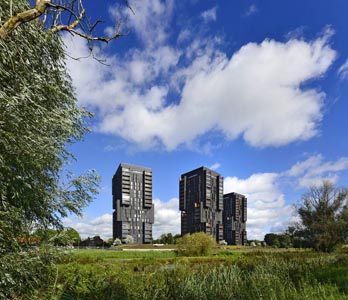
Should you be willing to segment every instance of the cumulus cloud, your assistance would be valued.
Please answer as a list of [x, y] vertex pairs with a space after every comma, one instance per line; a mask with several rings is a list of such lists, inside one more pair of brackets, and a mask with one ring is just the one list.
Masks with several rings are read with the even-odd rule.
[[343, 157], [334, 162], [326, 162], [324, 158], [321, 154], [317, 154], [308, 158], [304, 161], [296, 163], [294, 166], [284, 173], [285, 176], [296, 177], [296, 185], [300, 187], [307, 188], [311, 186], [320, 185], [324, 180], [328, 180], [336, 184], [338, 177], [338, 172], [348, 170], [348, 158]]
[[[177, 198], [173, 198], [165, 202], [158, 199], [154, 199], [153, 202], [155, 206], [155, 222], [153, 225], [153, 239], [159, 238], [163, 234], [169, 233], [176, 234], [180, 233], [180, 226], [181, 222], [179, 209], [179, 201]], [[100, 216], [93, 218], [84, 215], [82, 218], [64, 218], [63, 223], [65, 227], [71, 227], [78, 231], [82, 239], [98, 235], [105, 240], [112, 237], [112, 214], [104, 214]]]
[[83, 240], [88, 237], [92, 237], [98, 235], [105, 240], [112, 237], [112, 214], [105, 214], [95, 218], [91, 218], [87, 216], [82, 216], [84, 217], [76, 219], [74, 218], [63, 218], [63, 225], [66, 227], [71, 227], [78, 231], [78, 232]]
[[[175, 4], [173, 0], [150, 0], [146, 1], [134, 0], [131, 5], [137, 16], [129, 19], [129, 24], [141, 42], [141, 46], [131, 49], [123, 54], [106, 55], [101, 48], [94, 47], [95, 54], [99, 57], [105, 57], [110, 66], [105, 66], [92, 59], [73, 60], [68, 58], [67, 64], [77, 90], [79, 104], [93, 110], [96, 115], [95, 130], [120, 137], [142, 148], [163, 147], [167, 150], [173, 150], [182, 145], [191, 147], [204, 136], [207, 151], [213, 147], [206, 134], [221, 137], [229, 141], [240, 138], [250, 145], [257, 147], [280, 146], [297, 141], [307, 140], [317, 135], [323, 115], [325, 93], [314, 87], [313, 80], [325, 75], [337, 55], [328, 42], [331, 34], [330, 29], [311, 42], [293, 37], [286, 42], [266, 39], [260, 43], [248, 43], [229, 56], [220, 50], [221, 38], [208, 36], [204, 38], [183, 28], [177, 39], [178, 44], [169, 43], [169, 29]], [[225, 185], [226, 191], [235, 191], [247, 194], [250, 202], [249, 217], [251, 236], [260, 237], [265, 229], [266, 220], [281, 225], [291, 213], [291, 209], [285, 202], [285, 197], [279, 184], [280, 178], [291, 178], [298, 181], [299, 186], [303, 187], [316, 180], [324, 178], [336, 179], [336, 171], [346, 169], [346, 159], [326, 164], [322, 158], [312, 157], [310, 162], [301, 162], [283, 173], [265, 173], [253, 174], [248, 178], [226, 177]], [[156, 223], [154, 227], [154, 236], [168, 232], [177, 233], [180, 229], [180, 215], [177, 209], [177, 198], [164, 203], [156, 199]], [[91, 235], [98, 229], [98, 234], [111, 235], [111, 215], [102, 219], [81, 219], [77, 224], [79, 233]], [[64, 39], [68, 52], [74, 57], [87, 57], [90, 53], [85, 40], [64, 35]], [[249, 7], [250, 14], [257, 12], [257, 7], [253, 5]], [[118, 12], [111, 10], [111, 14], [118, 17]], [[212, 11], [209, 16], [216, 17], [216, 12]], [[338, 74], [345, 74], [344, 66]], [[308, 81], [312, 83], [310, 88], [305, 85]], [[113, 150], [112, 145], [105, 150]], [[185, 47], [179, 47], [185, 42]]]
[[171, 233], [174, 235], [180, 233], [181, 229], [180, 225], [181, 221], [180, 213], [178, 209], [179, 207], [179, 201], [177, 198], [173, 198], [166, 202], [159, 199], [154, 199], [155, 209], [155, 223], [153, 226], [153, 236], [155, 239], [161, 236], [161, 234]]
[[236, 192], [245, 195], [248, 199], [248, 214], [247, 229], [249, 238], [263, 239], [264, 235], [269, 231], [271, 226], [275, 224], [287, 224], [293, 215], [293, 209], [291, 205], [286, 204], [284, 195], [278, 183], [279, 174], [275, 173], [257, 173], [259, 174], [254, 174], [244, 180], [236, 177], [226, 177], [224, 181], [224, 193]]
[[292, 204], [286, 201], [285, 188], [289, 185], [303, 191], [312, 185], [322, 183], [323, 180], [337, 181], [341, 172], [348, 171], [348, 158], [342, 157], [334, 161], [326, 161], [322, 154], [317, 154], [295, 164], [288, 170], [278, 173], [262, 173], [252, 174], [250, 177], [243, 179], [235, 177], [225, 177], [224, 184], [224, 193], [236, 192], [246, 195], [248, 199], [248, 217], [247, 228], [249, 237], [253, 238], [262, 239], [266, 233], [271, 231], [275, 232], [283, 230], [290, 223], [296, 220], [295, 212]]
[[[290, 185], [291, 189], [295, 186], [303, 192], [308, 187], [308, 183], [320, 183], [323, 179], [332, 178], [338, 179], [341, 173], [348, 171], [348, 158], [343, 157], [339, 158], [335, 161], [326, 161], [322, 155], [318, 154], [296, 163], [290, 169], [277, 173], [259, 173], [253, 174], [246, 178], [240, 178], [233, 176], [226, 176], [224, 180], [224, 193], [237, 192], [245, 195], [248, 199], [248, 214], [247, 229], [249, 239], [258, 239], [262, 240], [265, 234], [269, 232], [280, 232], [286, 228], [291, 222], [298, 220], [291, 202], [287, 197], [286, 190]], [[156, 240], [162, 234], [170, 233], [175, 234], [180, 233], [180, 224], [181, 220], [179, 208], [179, 201], [176, 197], [166, 201], [158, 199], [154, 199], [155, 209], [155, 223], [153, 226], [153, 236]], [[105, 214], [98, 217], [92, 218], [85, 216], [80, 219], [76, 219], [64, 218], [64, 226], [75, 228], [83, 238], [99, 235], [104, 239], [112, 237], [112, 214]]]
[[[104, 133], [116, 135], [143, 148], [148, 148], [161, 145], [168, 150], [172, 150], [183, 144], [188, 145], [209, 132], [216, 131], [228, 141], [241, 137], [249, 144], [256, 147], [277, 146], [285, 145], [295, 141], [307, 140], [318, 134], [318, 126], [322, 118], [323, 102], [325, 94], [313, 88], [303, 88], [306, 82], [321, 76], [325, 73], [337, 55], [327, 42], [329, 36], [325, 35], [313, 41], [309, 42], [294, 39], [284, 43], [266, 39], [260, 44], [250, 43], [243, 46], [229, 58], [223, 53], [214, 48], [219, 41], [204, 42], [195, 40], [186, 50], [159, 44], [157, 49], [147, 48], [143, 51], [131, 49], [123, 60], [115, 56], [107, 57], [111, 67], [106, 67], [93, 60], [69, 60], [68, 63], [81, 105], [94, 109], [99, 120], [97, 130]], [[88, 52], [85, 41], [78, 39], [69, 39], [66, 35], [65, 42], [69, 51], [75, 57], [87, 56]], [[171, 102], [170, 93], [174, 88], [180, 99], [177, 103]], [[189, 65], [182, 66], [178, 63], [183, 56], [190, 57]], [[93, 73], [84, 71], [93, 68]]]
[[[158, 44], [165, 42], [168, 36], [167, 31], [174, 7], [174, 0], [145, 0], [133, 0], [131, 3], [132, 10], [134, 11], [135, 16], [131, 17], [127, 19], [127, 25], [131, 27], [140, 39], [148, 46], [152, 47]], [[114, 16], [116, 23], [119, 17], [119, 12], [117, 8], [111, 6], [110, 13]]]

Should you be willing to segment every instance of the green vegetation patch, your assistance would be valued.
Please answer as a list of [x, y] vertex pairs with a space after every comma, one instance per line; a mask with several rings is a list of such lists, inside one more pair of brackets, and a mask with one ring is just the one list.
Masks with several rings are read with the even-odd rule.
[[[195, 257], [175, 257], [175, 252], [159, 251], [138, 252], [126, 251], [88, 251], [75, 251], [65, 263], [60, 266], [55, 299], [103, 300], [108, 299], [176, 299], [204, 299], [282, 299], [286, 300], [293, 299], [348, 299], [346, 284], [348, 274], [348, 254], [320, 254], [310, 251], [244, 251], [221, 251], [209, 256]], [[90, 253], [93, 263], [80, 263], [81, 258], [86, 259]], [[160, 257], [172, 254], [174, 257]]]

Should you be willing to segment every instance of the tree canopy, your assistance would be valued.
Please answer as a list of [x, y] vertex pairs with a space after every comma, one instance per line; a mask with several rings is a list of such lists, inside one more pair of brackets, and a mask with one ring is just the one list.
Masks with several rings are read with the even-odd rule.
[[299, 215], [301, 222], [299, 229], [296, 235], [308, 242], [311, 247], [317, 251], [330, 252], [334, 249], [336, 245], [347, 241], [348, 235], [348, 190], [345, 188], [341, 188], [337, 187], [332, 183], [328, 181], [324, 181], [320, 186], [313, 186], [303, 195], [302, 200], [297, 207], [297, 211]]
[[66, 150], [66, 146], [77, 140], [81, 140], [83, 135], [88, 129], [85, 124], [85, 119], [91, 115], [77, 106], [74, 90], [69, 76], [65, 68], [63, 44], [60, 37], [51, 33], [37, 30], [33, 25], [28, 23], [17, 30], [6, 42], [0, 40], [0, 80], [1, 84], [0, 97], [0, 179], [1, 183], [0, 190], [1, 201], [0, 210], [5, 211], [10, 207], [21, 211], [25, 220], [46, 225], [59, 225], [61, 217], [66, 216], [69, 212], [79, 213], [82, 207], [91, 200], [91, 193], [95, 193], [98, 179], [93, 171], [85, 176], [67, 179], [68, 171], [62, 172], [65, 164], [74, 157]]
[[81, 238], [78, 232], [74, 229], [70, 227], [69, 227], [62, 230], [48, 229], [40, 229], [36, 230], [32, 236], [35, 240], [36, 237], [39, 243], [50, 243], [57, 246], [70, 246], [75, 244], [79, 244], [81, 242]]
[[[82, 139], [84, 134], [88, 131], [87, 122], [91, 114], [78, 106], [70, 77], [66, 69], [64, 47], [61, 37], [49, 30], [43, 30], [34, 22], [26, 22], [17, 27], [6, 39], [0, 39], [0, 266], [0, 299], [35, 299], [36, 289], [44, 289], [49, 280], [47, 275], [54, 257], [53, 252], [47, 248], [39, 252], [31, 251], [30, 236], [35, 229], [62, 228], [62, 218], [70, 214], [80, 214], [82, 210], [92, 199], [98, 189], [99, 177], [93, 170], [81, 175], [75, 175], [67, 167], [74, 159], [73, 155], [67, 150], [67, 146]], [[0, 1], [1, 22], [10, 18], [9, 1]], [[13, 3], [13, 11], [23, 11], [30, 8], [28, 0], [18, 0]]]

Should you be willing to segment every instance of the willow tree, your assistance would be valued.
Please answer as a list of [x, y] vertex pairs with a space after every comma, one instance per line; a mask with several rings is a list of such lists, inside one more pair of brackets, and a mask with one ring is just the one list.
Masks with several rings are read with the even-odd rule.
[[97, 191], [99, 178], [93, 170], [75, 177], [66, 167], [74, 158], [67, 150], [68, 145], [83, 138], [88, 129], [86, 122], [91, 114], [78, 106], [73, 86], [65, 65], [64, 45], [58, 32], [64, 30], [81, 35], [89, 41], [102, 40], [106, 42], [121, 35], [118, 31], [111, 38], [95, 37], [92, 34], [96, 24], [88, 25], [82, 1], [61, 1], [37, 0], [35, 7], [30, 7], [30, 0], [18, 0], [16, 1], [0, 1], [0, 266], [0, 299], [25, 299], [44, 298], [37, 292], [49, 283], [48, 269], [53, 256], [46, 251], [37, 253], [32, 251], [29, 236], [33, 229], [62, 227], [62, 218], [72, 213], [80, 214], [83, 208], [90, 202]]

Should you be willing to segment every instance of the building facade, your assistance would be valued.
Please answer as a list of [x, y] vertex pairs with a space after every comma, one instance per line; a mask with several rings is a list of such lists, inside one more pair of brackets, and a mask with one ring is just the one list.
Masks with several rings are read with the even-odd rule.
[[224, 194], [223, 199], [224, 203], [223, 218], [224, 231], [223, 236], [225, 241], [230, 245], [246, 245], [247, 239], [246, 223], [247, 219], [247, 198], [243, 195], [235, 193]]
[[213, 236], [217, 242], [221, 241], [223, 238], [223, 224], [222, 220], [223, 204], [223, 178], [220, 174], [205, 167], [200, 167], [200, 168], [181, 175], [179, 183], [179, 208], [181, 212], [181, 234], [184, 235], [188, 233], [203, 232]]
[[152, 199], [152, 169], [121, 163], [118, 168], [112, 180], [113, 207], [114, 211], [113, 216], [113, 239], [118, 238], [125, 242], [127, 236], [132, 236], [135, 244], [152, 243], [152, 225], [154, 222], [154, 205]]

